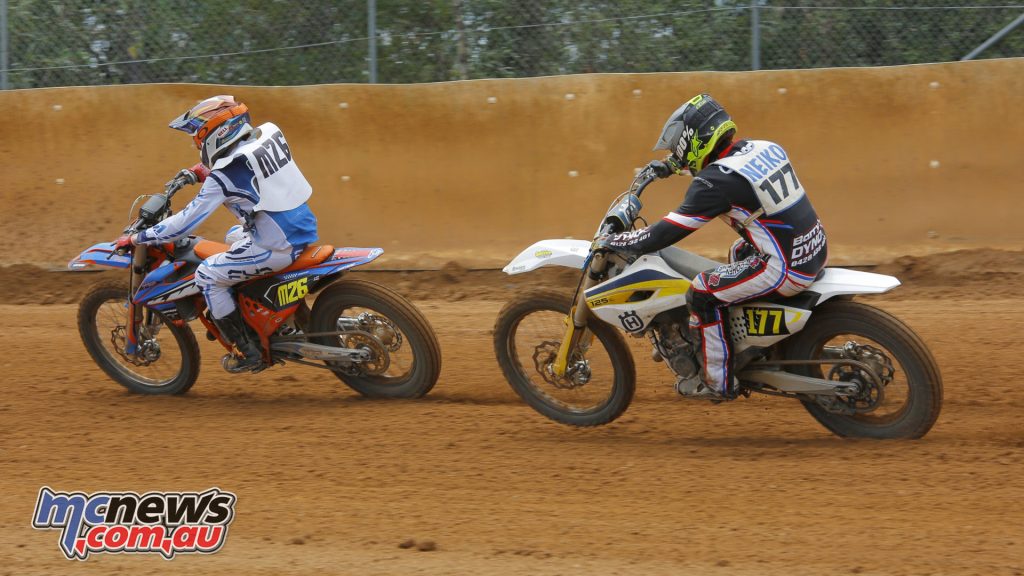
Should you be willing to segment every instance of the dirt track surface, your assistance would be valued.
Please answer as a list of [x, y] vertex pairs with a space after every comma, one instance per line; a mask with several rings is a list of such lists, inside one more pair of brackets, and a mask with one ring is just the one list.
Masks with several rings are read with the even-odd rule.
[[[833, 438], [792, 401], [757, 397], [715, 407], [677, 399], [664, 366], [649, 362], [646, 347], [632, 341], [640, 378], [637, 399], [621, 420], [601, 429], [575, 430], [549, 422], [518, 401], [496, 368], [488, 332], [504, 297], [522, 286], [411, 276], [389, 278], [406, 293], [430, 296], [416, 300], [439, 333], [445, 359], [441, 380], [431, 395], [417, 402], [364, 400], [324, 373], [305, 367], [278, 367], [251, 378], [226, 375], [217, 364], [221, 351], [200, 338], [204, 356], [200, 381], [186, 397], [133, 396], [106, 378], [91, 362], [77, 336], [74, 304], [0, 306], [6, 326], [0, 337], [5, 395], [0, 401], [0, 440], [4, 490], [0, 495], [0, 574], [475, 574], [954, 574], [1009, 575], [1024, 573], [1024, 427], [1019, 416], [1024, 406], [1015, 342], [1024, 332], [1019, 283], [1008, 283], [983, 302], [975, 286], [956, 276], [974, 261], [1018, 275], [1024, 268], [1005, 269], [1020, 253], [970, 254], [937, 259], [911, 259], [891, 265], [912, 282], [892, 295], [867, 300], [894, 313], [919, 332], [937, 357], [945, 381], [945, 410], [931, 433], [921, 441], [871, 442]], [[57, 548], [57, 531], [35, 532], [29, 526], [37, 491], [45, 484], [59, 490], [202, 490], [214, 485], [238, 494], [237, 513], [223, 550], [209, 557], [96, 556], [84, 563], [64, 561]], [[398, 548], [408, 538], [436, 541], [436, 552]]]

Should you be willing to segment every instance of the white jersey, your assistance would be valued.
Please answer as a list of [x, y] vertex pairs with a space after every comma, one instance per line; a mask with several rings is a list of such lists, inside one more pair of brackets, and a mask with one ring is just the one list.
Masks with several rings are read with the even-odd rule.
[[805, 196], [804, 189], [797, 178], [786, 153], [781, 146], [770, 141], [750, 140], [738, 153], [712, 163], [726, 167], [736, 172], [749, 181], [766, 215], [773, 215], [788, 208]]
[[244, 156], [255, 177], [255, 185], [259, 195], [259, 200], [254, 207], [254, 211], [284, 212], [300, 206], [309, 199], [312, 193], [312, 188], [294, 162], [290, 149], [280, 129], [272, 123], [264, 123], [256, 129], [258, 137], [244, 142], [228, 156], [217, 161], [213, 166], [214, 170], [225, 167], [240, 156]]
[[305, 201], [311, 196], [312, 189], [295, 164], [290, 149], [281, 132], [275, 125], [268, 123], [262, 125], [252, 138], [239, 144], [228, 156], [217, 161], [198, 194], [183, 210], [139, 234], [136, 243], [151, 244], [169, 242], [188, 234], [209, 217], [222, 204], [244, 224], [255, 245], [268, 250], [286, 251], [307, 246], [317, 240], [316, 220]]

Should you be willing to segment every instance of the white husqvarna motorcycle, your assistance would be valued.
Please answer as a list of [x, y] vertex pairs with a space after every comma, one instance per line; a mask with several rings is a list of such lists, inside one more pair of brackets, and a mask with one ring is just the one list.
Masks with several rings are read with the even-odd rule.
[[[609, 423], [626, 411], [635, 391], [635, 366], [629, 350], [617, 328], [651, 341], [653, 360], [665, 362], [678, 378], [690, 378], [700, 370], [695, 343], [689, 332], [686, 296], [692, 278], [720, 264], [672, 246], [629, 262], [618, 254], [592, 248], [591, 241], [560, 239], [540, 241], [526, 249], [503, 269], [508, 274], [525, 273], [544, 266], [565, 266], [583, 270], [574, 298], [548, 289], [521, 293], [500, 311], [494, 331], [495, 354], [509, 383], [525, 402], [552, 420], [576, 426], [594, 426]], [[942, 407], [942, 385], [939, 370], [927, 347], [910, 328], [886, 312], [853, 300], [856, 295], [888, 292], [900, 284], [894, 277], [829, 267], [807, 291], [793, 297], [744, 302], [729, 308], [729, 329], [740, 393], [746, 397], [755, 392], [797, 399], [825, 427], [839, 436], [885, 438], [920, 438], [932, 427]], [[598, 236], [633, 229], [641, 207], [639, 197], [653, 178], [641, 172], [627, 191], [616, 199], [598, 231]]]

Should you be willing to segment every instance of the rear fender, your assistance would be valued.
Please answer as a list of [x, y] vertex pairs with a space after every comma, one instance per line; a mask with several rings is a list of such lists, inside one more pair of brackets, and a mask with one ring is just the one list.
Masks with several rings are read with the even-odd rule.
[[820, 295], [818, 304], [836, 296], [866, 294], [874, 294], [888, 292], [901, 284], [896, 277], [841, 268], [827, 268], [822, 276], [807, 289]]
[[83, 269], [91, 265], [97, 265], [123, 269], [128, 268], [131, 263], [131, 254], [119, 255], [115, 253], [116, 247], [113, 242], [105, 242], [96, 244], [82, 252], [68, 263], [68, 269], [75, 270]]
[[367, 263], [376, 259], [385, 251], [381, 248], [366, 248], [347, 247], [336, 249], [332, 257], [317, 265], [290, 273], [286, 277], [296, 274], [303, 276], [325, 276], [335, 274]]
[[550, 266], [561, 266], [578, 269], [582, 269], [590, 252], [591, 242], [573, 239], [550, 239], [540, 241], [525, 249], [503, 268], [503, 272], [510, 275], [518, 274], [531, 271], [541, 267]]

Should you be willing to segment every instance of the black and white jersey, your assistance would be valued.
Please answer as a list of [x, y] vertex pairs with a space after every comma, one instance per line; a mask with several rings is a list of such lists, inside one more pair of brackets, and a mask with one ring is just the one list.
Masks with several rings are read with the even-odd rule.
[[786, 153], [779, 145], [768, 141], [742, 140], [735, 143], [726, 153], [695, 176], [681, 205], [658, 222], [646, 228], [617, 235], [610, 239], [611, 246], [635, 254], [651, 253], [678, 242], [716, 217], [722, 218], [767, 260], [783, 263], [786, 270], [813, 278], [824, 266], [827, 259], [826, 235], [819, 219]]

